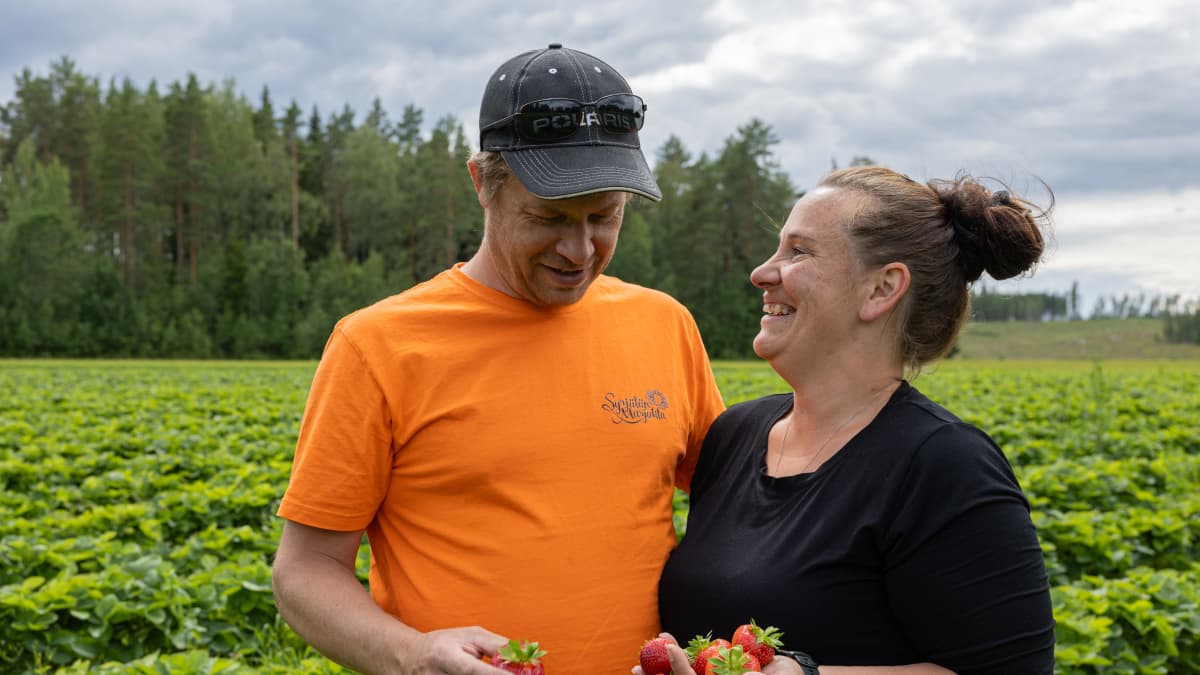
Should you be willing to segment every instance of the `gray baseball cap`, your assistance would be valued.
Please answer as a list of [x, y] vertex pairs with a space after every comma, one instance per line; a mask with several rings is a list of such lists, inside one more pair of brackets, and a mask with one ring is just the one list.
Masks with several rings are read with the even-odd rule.
[[612, 67], [593, 56], [555, 43], [544, 49], [523, 52], [501, 65], [487, 82], [480, 109], [480, 149], [501, 152], [514, 175], [533, 194], [546, 199], [559, 199], [605, 191], [629, 191], [660, 202], [662, 195], [640, 146], [638, 131], [642, 126], [646, 107], [641, 98], [633, 94], [624, 77]]

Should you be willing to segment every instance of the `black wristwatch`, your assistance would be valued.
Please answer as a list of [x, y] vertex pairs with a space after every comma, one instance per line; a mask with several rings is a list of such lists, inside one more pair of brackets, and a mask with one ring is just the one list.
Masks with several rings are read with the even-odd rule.
[[779, 649], [775, 651], [777, 655], [782, 655], [797, 662], [802, 668], [804, 675], [820, 675], [818, 664], [811, 656], [803, 652]]

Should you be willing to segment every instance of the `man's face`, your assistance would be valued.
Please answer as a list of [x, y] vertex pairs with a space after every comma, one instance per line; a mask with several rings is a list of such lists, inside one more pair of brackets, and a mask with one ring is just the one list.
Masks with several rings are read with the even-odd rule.
[[559, 306], [573, 303], [581, 299], [589, 286], [610, 262], [617, 242], [628, 193], [611, 191], [558, 200], [542, 199], [530, 193], [514, 178], [510, 178], [485, 207], [486, 230], [482, 248], [490, 260], [498, 290], [541, 306]]

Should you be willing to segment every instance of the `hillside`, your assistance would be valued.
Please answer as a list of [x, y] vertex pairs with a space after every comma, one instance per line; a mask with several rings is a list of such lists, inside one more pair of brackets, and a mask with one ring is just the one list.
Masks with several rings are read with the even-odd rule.
[[1162, 321], [1157, 319], [1105, 319], [1101, 320], [1032, 323], [1028, 322], [969, 322], [961, 334], [955, 359], [1099, 359], [1106, 360], [1129, 359], [1200, 359], [1200, 345], [1169, 344], [1161, 341]]

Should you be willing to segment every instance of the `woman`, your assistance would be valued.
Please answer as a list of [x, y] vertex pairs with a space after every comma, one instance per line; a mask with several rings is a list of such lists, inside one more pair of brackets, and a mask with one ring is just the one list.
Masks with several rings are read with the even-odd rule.
[[[921, 184], [883, 167], [856, 167], [832, 173], [796, 204], [782, 230], [778, 251], [750, 274], [752, 283], [763, 290], [763, 319], [753, 347], [790, 385], [793, 391], [732, 406], [714, 423], [705, 441], [693, 482], [687, 534], [664, 568], [659, 591], [663, 629], [684, 641], [699, 633], [726, 636], [748, 620], [781, 628], [786, 647], [807, 653], [820, 664], [820, 674], [899, 671], [877, 667], [910, 664], [903, 672], [1050, 673], [1053, 669], [1054, 629], [1046, 570], [1027, 502], [1001, 449], [986, 435], [923, 396], [903, 376], [941, 357], [953, 344], [968, 312], [968, 287], [985, 271], [998, 280], [1029, 270], [1043, 254], [1042, 213], [1005, 191], [993, 192], [971, 177]], [[811, 673], [792, 660], [776, 657], [767, 673]], [[682, 651], [673, 650], [675, 673], [687, 673]]]

